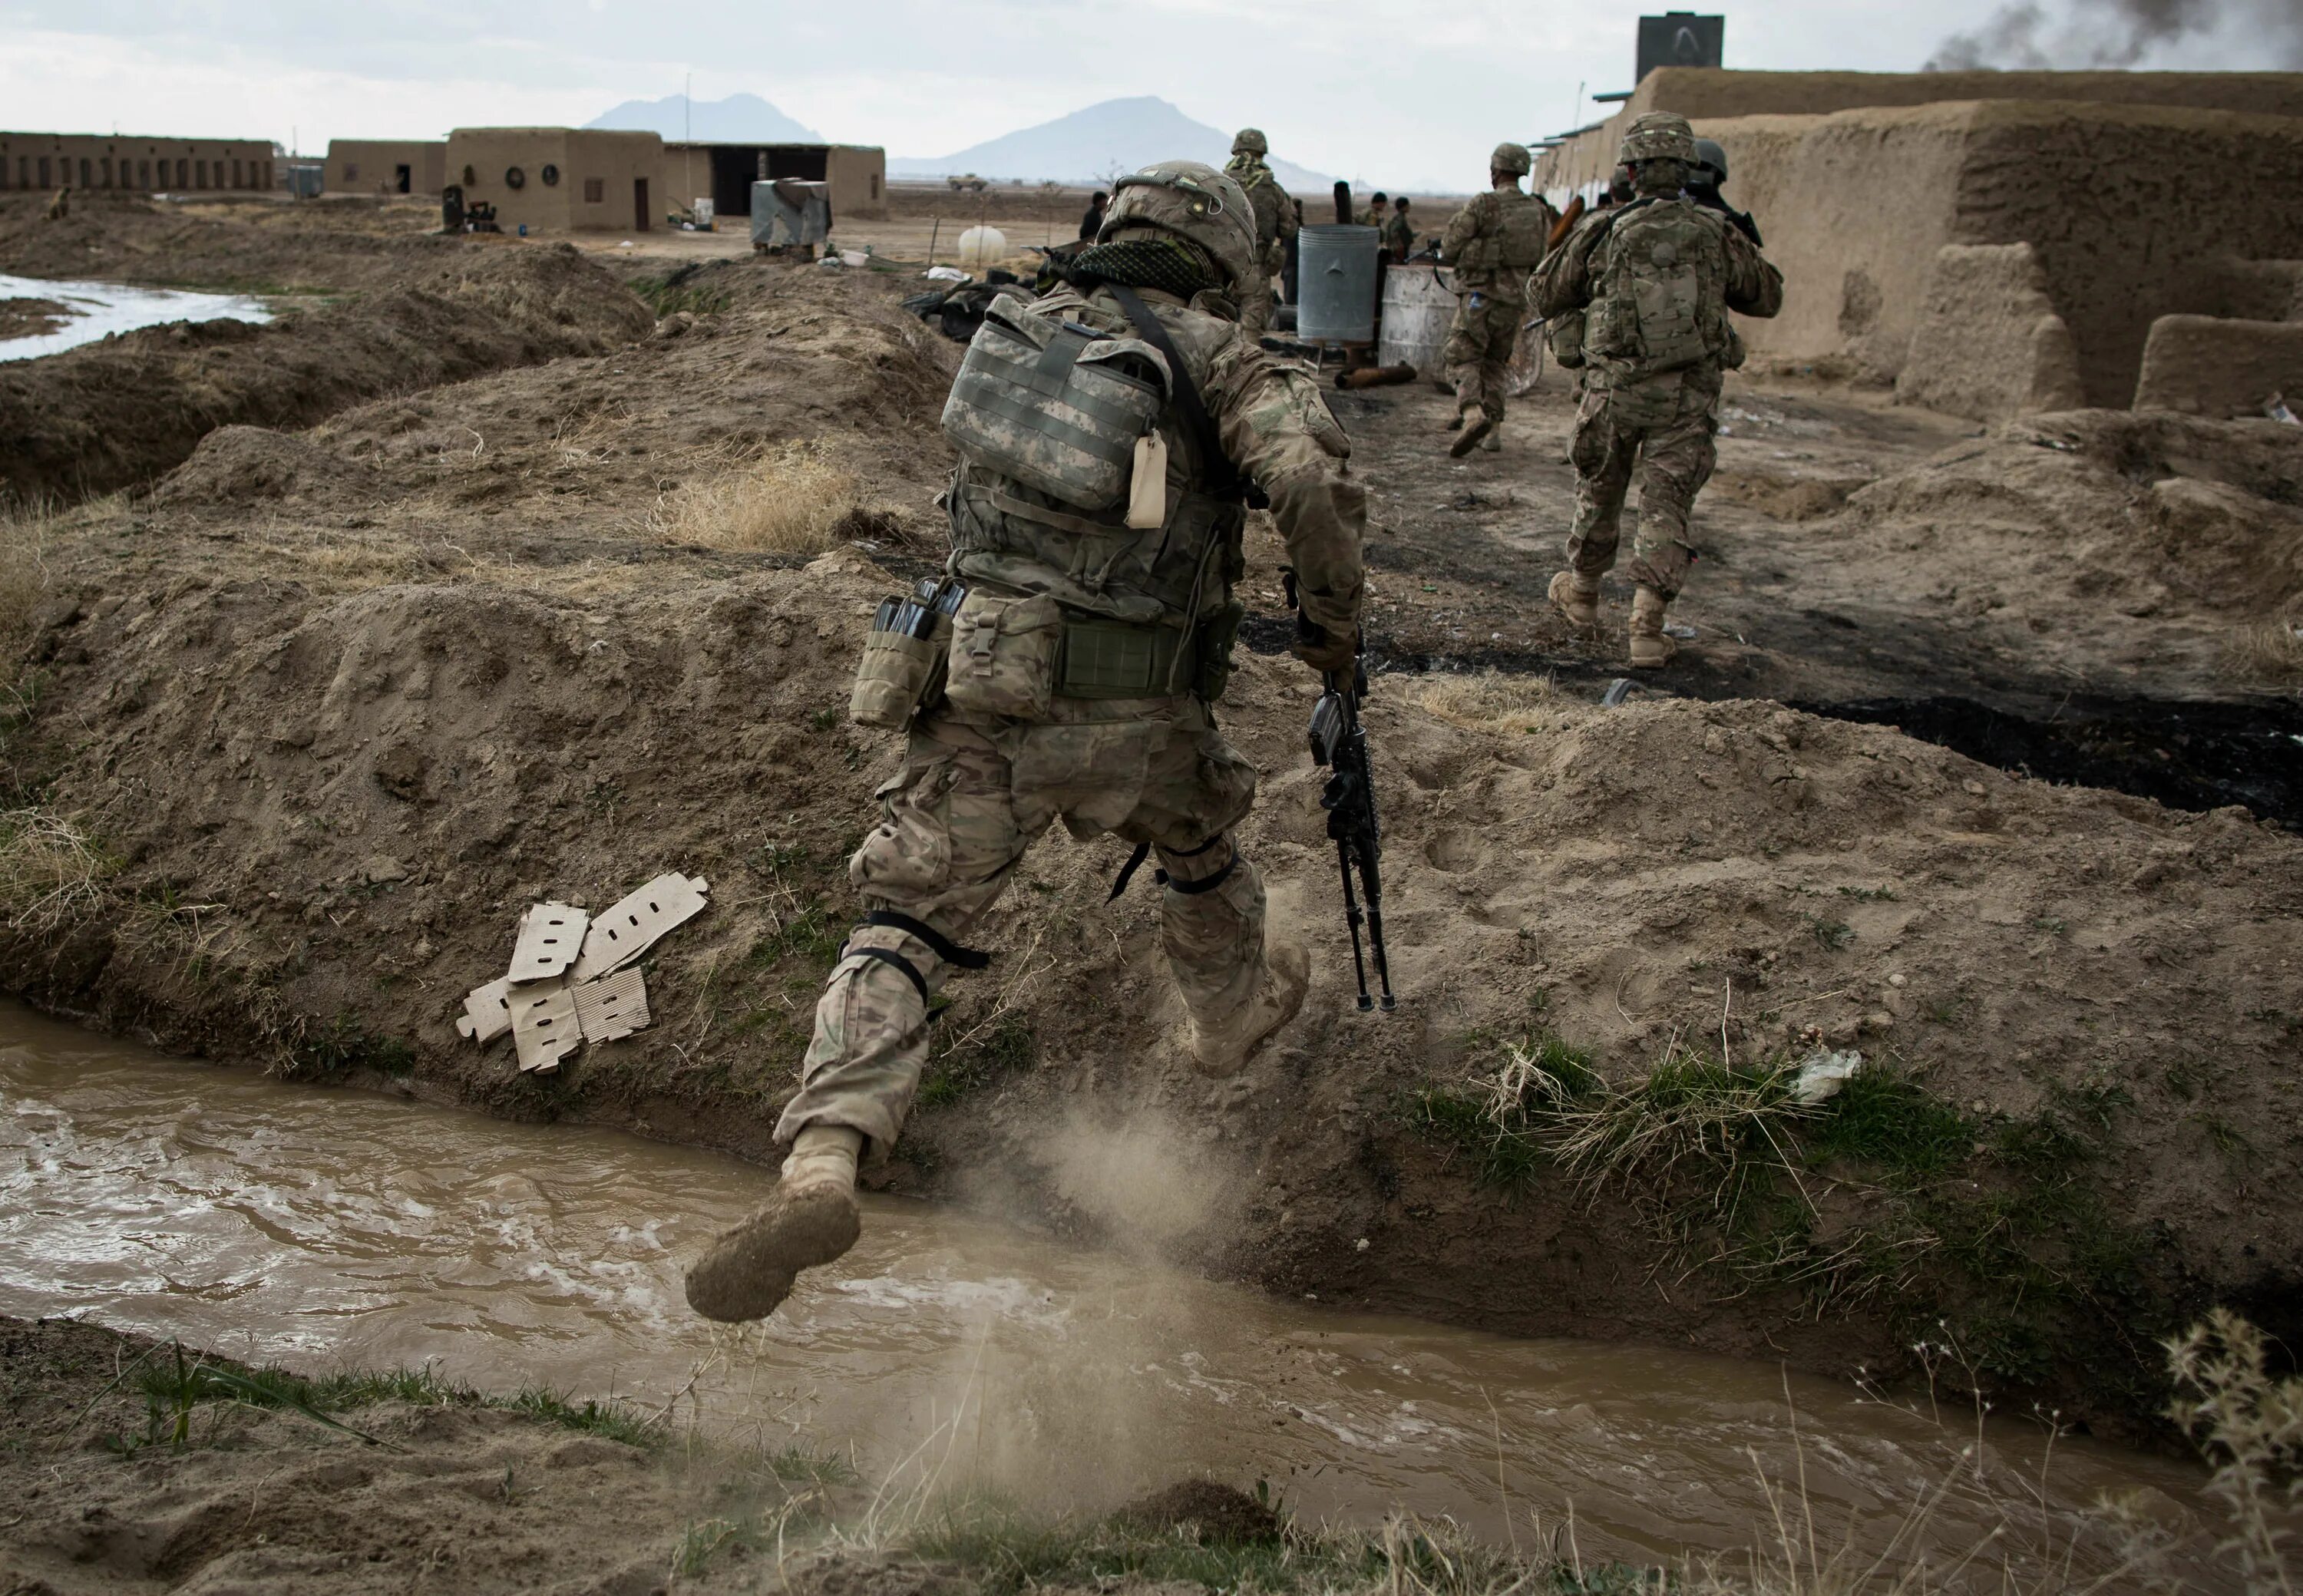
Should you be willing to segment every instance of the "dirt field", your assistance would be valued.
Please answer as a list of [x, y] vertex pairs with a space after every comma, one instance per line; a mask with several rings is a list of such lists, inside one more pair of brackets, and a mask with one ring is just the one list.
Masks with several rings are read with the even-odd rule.
[[[1250, 528], [1250, 653], [1220, 713], [1267, 778], [1244, 839], [1317, 971], [1306, 1019], [1243, 1081], [1211, 1087], [1182, 1067], [1147, 891], [1103, 906], [1120, 847], [1047, 841], [983, 939], [1001, 958], [955, 992], [923, 1110], [882, 1180], [1307, 1294], [1523, 1332], [1641, 1337], [1846, 1371], [1902, 1369], [1916, 1335], [1948, 1335], [2001, 1399], [2055, 1403], [2115, 1433], [2147, 1430], [2162, 1399], [2155, 1341], [2213, 1299], [2303, 1335], [2303, 1221], [2293, 1054], [2303, 1016], [2295, 692], [2303, 434], [2274, 425], [2076, 412], [1995, 434], [1790, 376], [1731, 386], [1720, 479], [1702, 503], [1683, 663], [1610, 710], [1626, 592], [1611, 587], [1605, 638], [1570, 640], [1540, 599], [1567, 517], [1569, 401], [1556, 377], [1508, 423], [1503, 453], [1446, 460], [1438, 394], [1405, 388], [1338, 398], [1373, 500], [1373, 698], [1398, 1012], [1360, 1016], [1302, 726], [1312, 683], [1284, 654], [1274, 534]], [[234, 350], [298, 402], [271, 428], [224, 406], [180, 464], [156, 450], [103, 496], [11, 523], [1, 607], [23, 651], [5, 730], [0, 968], [10, 991], [170, 1047], [765, 1155], [820, 979], [849, 915], [843, 869], [894, 747], [840, 720], [863, 621], [882, 593], [941, 558], [933, 496], [949, 458], [933, 424], [958, 351], [899, 308], [907, 275], [401, 237], [388, 207], [319, 236], [274, 217], [112, 216], [105, 260], [199, 286], [275, 272], [355, 298]], [[452, 1031], [461, 993], [500, 972], [514, 916], [546, 895], [598, 906], [667, 868], [710, 876], [716, 907], [651, 964], [652, 1028], [538, 1080]], [[466, 274], [482, 326], [492, 284], [545, 281], [574, 321], [515, 322], [484, 370], [406, 365], [362, 390], [297, 376], [317, 327], [393, 342], [380, 308], [409, 265]], [[1821, 1047], [1860, 1049], [1874, 1070], [1834, 1109], [1791, 1105], [1782, 1068]], [[0, 376], [40, 408], [145, 349], [131, 340]], [[0, 211], [0, 270], [71, 257], [23, 206]]]

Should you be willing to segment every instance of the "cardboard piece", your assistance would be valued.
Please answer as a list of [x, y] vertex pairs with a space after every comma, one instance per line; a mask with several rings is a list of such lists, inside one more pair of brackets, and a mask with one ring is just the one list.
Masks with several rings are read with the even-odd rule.
[[507, 1000], [510, 979], [507, 975], [475, 989], [464, 1000], [465, 1013], [455, 1021], [459, 1033], [484, 1046], [510, 1029], [510, 1018]]
[[580, 984], [572, 989], [578, 1026], [583, 1039], [591, 1044], [620, 1039], [646, 1026], [651, 1021], [642, 972], [635, 968], [626, 968], [597, 980]]
[[509, 988], [508, 1005], [520, 1070], [548, 1073], [558, 1068], [562, 1060], [578, 1047], [582, 1040], [573, 991], [562, 977], [557, 975], [544, 981], [514, 984]]
[[567, 904], [548, 902], [531, 907], [522, 917], [508, 977], [514, 983], [532, 982], [561, 975], [578, 959], [590, 919], [586, 911]]
[[675, 872], [657, 877], [592, 919], [572, 973], [578, 984], [595, 979], [635, 960], [662, 936], [706, 908], [707, 880], [702, 877], [688, 878]]

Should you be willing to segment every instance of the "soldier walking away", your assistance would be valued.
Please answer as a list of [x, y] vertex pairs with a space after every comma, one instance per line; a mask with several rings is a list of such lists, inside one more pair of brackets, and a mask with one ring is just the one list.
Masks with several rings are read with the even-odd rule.
[[[786, 1298], [797, 1272], [845, 1254], [860, 1230], [855, 1186], [859, 1154], [883, 1155], [898, 1136], [927, 1059], [929, 1004], [949, 971], [986, 962], [964, 939], [1000, 896], [1033, 843], [1059, 818], [1076, 839], [1113, 833], [1159, 857], [1162, 942], [1188, 1018], [1190, 1057], [1202, 1072], [1229, 1075], [1300, 1009], [1309, 975], [1301, 945], [1267, 942], [1263, 882], [1234, 839], [1253, 800], [1258, 772], [1217, 732], [1211, 711], [1229, 676], [1246, 505], [1267, 502], [1292, 560], [1300, 607], [1294, 653], [1321, 673], [1352, 669], [1362, 604], [1365, 494], [1347, 472], [1349, 444], [1310, 374], [1267, 357], [1238, 324], [1237, 297], [1266, 283], [1247, 197], [1231, 178], [1197, 162], [1169, 161], [1119, 180], [1098, 241], [1076, 256], [1070, 285], [1031, 304], [999, 300], [957, 379], [944, 424], [961, 451], [948, 494], [952, 554], [930, 610], [958, 593], [942, 687], [928, 671], [903, 688], [910, 735], [902, 770], [879, 790], [884, 816], [849, 863], [865, 913], [829, 978], [796, 1094], [775, 1132], [792, 1150], [775, 1191], [755, 1213], [714, 1240], [686, 1276], [688, 1301], [704, 1316], [733, 1322], [763, 1317]], [[1116, 424], [1110, 446], [1083, 423], [1133, 393], [1152, 431]], [[1121, 477], [1131, 453], [1165, 468]], [[1167, 380], [1114, 378], [1114, 361]]]
[[1077, 241], [1092, 241], [1100, 231], [1105, 217], [1108, 197], [1107, 191], [1099, 190], [1093, 192], [1082, 219], [1077, 235]]
[[1270, 279], [1282, 269], [1289, 247], [1300, 227], [1300, 208], [1278, 183], [1264, 157], [1270, 153], [1267, 137], [1258, 129], [1244, 128], [1236, 135], [1232, 156], [1224, 170], [1244, 193], [1252, 208], [1256, 241], [1254, 282], [1239, 285], [1239, 323], [1253, 337], [1261, 338], [1270, 325], [1271, 308]]
[[1395, 201], [1391, 216], [1383, 225], [1382, 244], [1394, 264], [1404, 264], [1413, 256], [1414, 245], [1413, 225], [1410, 218], [1411, 200], [1404, 196]]
[[1506, 414], [1506, 373], [1524, 316], [1528, 275], [1543, 258], [1545, 242], [1556, 217], [1547, 202], [1521, 190], [1518, 181], [1532, 168], [1530, 152], [1522, 145], [1504, 142], [1490, 156], [1490, 190], [1477, 197], [1451, 219], [1442, 238], [1441, 256], [1452, 267], [1458, 308], [1441, 354], [1458, 406], [1448, 427], [1460, 433], [1448, 452], [1460, 459], [1491, 436], [1497, 436]]
[[1682, 194], [1695, 160], [1695, 139], [1684, 117], [1651, 112], [1633, 122], [1622, 148], [1636, 189], [1635, 198], [1581, 224], [1545, 262], [1535, 281], [1537, 312], [1581, 332], [1574, 355], [1586, 380], [1570, 451], [1579, 485], [1567, 550], [1569, 568], [1552, 578], [1548, 596], [1572, 625], [1586, 631], [1596, 626], [1600, 577], [1615, 563], [1620, 515], [1635, 466], [1641, 476], [1641, 502], [1631, 573], [1636, 587], [1629, 632], [1630, 664], [1644, 670], [1668, 663], [1677, 646], [1664, 629], [1668, 605], [1680, 591], [1694, 555], [1686, 540], [1692, 502], [1714, 467], [1717, 406], [1725, 371], [1741, 367], [1745, 352], [1728, 311], [1770, 318], [1782, 308], [1783, 277], [1739, 229]]
[[1718, 213], [1736, 226], [1755, 247], [1763, 247], [1763, 239], [1750, 214], [1734, 209], [1719, 192], [1728, 174], [1727, 157], [1723, 146], [1714, 139], [1700, 138], [1695, 140], [1696, 162], [1685, 193], [1699, 205]]

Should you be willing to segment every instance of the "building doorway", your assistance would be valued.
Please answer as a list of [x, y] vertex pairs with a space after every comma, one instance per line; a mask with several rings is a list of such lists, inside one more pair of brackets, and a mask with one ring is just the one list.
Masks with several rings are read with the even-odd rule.
[[409, 196], [412, 190], [412, 171], [410, 165], [402, 164], [395, 165], [395, 186], [397, 193]]
[[639, 231], [649, 231], [651, 226], [651, 212], [648, 179], [642, 177], [635, 180], [635, 228]]

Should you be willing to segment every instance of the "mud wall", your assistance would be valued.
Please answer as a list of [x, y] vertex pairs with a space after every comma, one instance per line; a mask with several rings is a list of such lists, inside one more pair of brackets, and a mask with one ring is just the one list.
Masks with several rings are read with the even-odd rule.
[[[662, 140], [652, 132], [539, 128], [455, 129], [445, 153], [449, 181], [463, 184], [466, 200], [494, 204], [499, 224], [509, 232], [524, 224], [534, 233], [579, 230], [648, 231], [668, 205]], [[524, 179], [516, 189], [506, 179], [515, 167]], [[640, 202], [637, 184], [646, 183], [645, 204]], [[556, 169], [556, 181], [545, 182], [545, 167]]]
[[324, 190], [332, 194], [370, 195], [398, 192], [397, 168], [403, 165], [409, 168], [409, 194], [438, 196], [445, 183], [447, 144], [443, 140], [336, 140], [330, 142], [325, 170]]
[[2048, 291], [2076, 339], [2088, 401], [2097, 407], [2124, 408], [2132, 400], [2149, 326], [2163, 315], [2231, 315], [2228, 296], [2240, 291], [2231, 260], [2291, 260], [2303, 256], [2303, 209], [2291, 198], [2303, 190], [2303, 120], [2149, 106], [2029, 105], [2001, 101], [1972, 107], [1970, 141], [1956, 197], [1955, 238], [1965, 243], [2032, 243], [2046, 273]]
[[2160, 317], [2149, 329], [2134, 401], [2137, 410], [2172, 410], [2214, 417], [2258, 416], [2273, 395], [2286, 396], [2292, 404], [2303, 404], [2303, 323], [2251, 321], [2190, 316]]
[[2021, 414], [2081, 408], [2085, 404], [2075, 347], [2068, 327], [2051, 302], [2036, 251], [2027, 242], [2006, 245], [1946, 245], [1937, 253], [1909, 353], [1895, 384], [1899, 400], [1953, 414], [1995, 421]]
[[1699, 131], [1719, 139], [1727, 151], [1731, 175], [1726, 191], [1739, 207], [1752, 211], [1765, 236], [1766, 252], [1787, 279], [1784, 308], [1774, 321], [1739, 323], [1754, 355], [1784, 359], [1842, 362], [1874, 380], [1891, 382], [1903, 365], [1937, 252], [1954, 241], [1954, 210], [1972, 106], [1933, 106], [1910, 109], [1850, 112], [1833, 116], [1764, 116], [1700, 123]]

